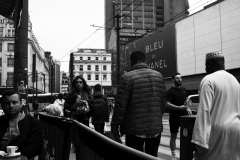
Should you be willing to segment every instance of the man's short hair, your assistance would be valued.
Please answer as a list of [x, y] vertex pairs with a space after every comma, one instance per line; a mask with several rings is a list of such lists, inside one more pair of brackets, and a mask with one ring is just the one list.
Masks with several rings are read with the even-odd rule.
[[138, 61], [145, 62], [145, 54], [143, 52], [139, 51], [133, 51], [135, 52], [131, 53], [130, 57], [130, 61], [134, 64], [136, 64]]
[[94, 87], [94, 91], [101, 91], [101, 85], [100, 84], [96, 84]]
[[19, 98], [20, 102], [21, 100], [20, 94], [19, 94], [16, 92], [12, 90], [8, 90], [6, 91], [2, 94], [1, 103], [3, 102], [4, 97], [11, 96], [15, 94], [17, 94]]
[[174, 79], [176, 75], [181, 75], [181, 74], [177, 72], [172, 75], [172, 79]]

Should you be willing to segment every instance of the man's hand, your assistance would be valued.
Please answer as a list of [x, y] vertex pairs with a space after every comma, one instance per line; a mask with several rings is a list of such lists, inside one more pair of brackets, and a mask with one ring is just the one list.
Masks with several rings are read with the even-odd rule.
[[192, 115], [192, 112], [190, 108], [188, 106], [187, 109], [188, 115]]
[[78, 104], [81, 100], [81, 96], [79, 94], [76, 99], [76, 101]]
[[111, 131], [113, 134], [116, 141], [122, 144], [122, 143], [119, 132], [119, 127], [114, 125], [111, 125]]
[[122, 144], [121, 138], [120, 138], [119, 134], [114, 134], [114, 137], [116, 141]]

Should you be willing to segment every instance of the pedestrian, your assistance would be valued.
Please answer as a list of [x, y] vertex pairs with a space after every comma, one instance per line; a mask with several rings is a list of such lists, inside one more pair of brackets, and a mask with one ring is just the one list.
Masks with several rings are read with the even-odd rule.
[[33, 108], [34, 114], [38, 112], [39, 104], [38, 105], [38, 101], [39, 100], [35, 99], [33, 104]]
[[172, 160], [177, 160], [176, 153], [175, 154], [176, 144], [176, 140], [178, 132], [180, 125], [180, 116], [183, 116], [188, 114], [189, 113], [185, 110], [189, 108], [188, 107], [184, 105], [187, 97], [187, 90], [183, 87], [182, 86], [182, 79], [180, 73], [174, 73], [172, 76], [173, 81], [173, 85], [167, 92], [167, 108], [169, 108], [169, 117], [170, 135], [171, 133], [170, 142], [170, 147], [172, 155]]
[[63, 95], [64, 94], [60, 93], [59, 92], [58, 97], [54, 102], [55, 105], [59, 106], [61, 111], [60, 116], [64, 116], [64, 113], [63, 112], [65, 100], [63, 99]]
[[67, 111], [68, 111], [75, 115], [74, 116], [75, 119], [87, 126], [89, 126], [89, 117], [87, 113], [83, 114], [78, 114], [77, 111], [78, 107], [79, 109], [79, 105], [84, 104], [81, 102], [89, 102], [92, 98], [91, 90], [86, 81], [82, 76], [77, 76], [73, 79], [72, 84], [72, 92], [68, 94], [68, 95], [65, 100], [64, 106], [64, 110]]
[[197, 152], [195, 152], [194, 157], [195, 160], [240, 160], [240, 85], [236, 78], [232, 74], [228, 73], [225, 69], [224, 57], [221, 52], [214, 52], [206, 54], [206, 58], [205, 69], [207, 74], [202, 80], [200, 84], [199, 92], [200, 96], [200, 101], [192, 137], [192, 142], [196, 144]]
[[[84, 110], [89, 108], [88, 103], [92, 99], [92, 95], [89, 87], [85, 79], [81, 76], [77, 76], [73, 79], [72, 84], [72, 92], [68, 94], [68, 95], [65, 100], [64, 107], [65, 116], [66, 114], [65, 113], [70, 113], [72, 114], [74, 119], [75, 119], [81, 123], [89, 127], [89, 119], [91, 115], [90, 114], [89, 110], [85, 112], [86, 113], [81, 112], [83, 107]], [[76, 158], [79, 159], [79, 153], [80, 155], [79, 149], [80, 149], [79, 131], [77, 127], [73, 129], [73, 142], [76, 152]]]
[[[16, 146], [18, 147], [17, 152], [24, 156], [25, 156], [29, 159], [31, 159], [40, 154], [42, 150], [43, 146], [43, 138], [42, 134], [43, 130], [40, 121], [30, 115], [24, 113], [23, 109], [22, 111], [21, 95], [15, 91], [9, 90], [2, 94], [1, 105], [2, 108], [5, 114], [5, 115], [0, 116], [0, 150], [7, 152], [6, 151], [6, 147], [9, 146]], [[20, 159], [18, 158], [14, 158], [14, 156], [11, 158], [10, 156], [7, 158], [14, 159]], [[4, 156], [3, 159], [5, 159]]]
[[149, 154], [156, 157], [158, 156], [158, 148], [160, 143], [161, 135], [163, 129], [162, 118], [164, 110], [166, 103], [166, 89], [162, 75], [158, 72], [149, 68], [145, 61], [145, 54], [140, 51], [136, 51], [130, 54], [131, 67], [130, 71], [122, 75], [117, 93], [114, 109], [111, 125], [111, 131], [118, 142], [122, 143], [119, 136], [126, 135], [125, 144], [130, 147], [143, 152], [145, 147], [145, 153]]
[[104, 132], [105, 122], [109, 122], [109, 118], [110, 112], [109, 110], [107, 97], [102, 94], [101, 91], [101, 86], [100, 84], [96, 84], [94, 87], [93, 100], [93, 105], [95, 110], [95, 114], [92, 117], [92, 123], [95, 129], [95, 131], [100, 132], [98, 133], [104, 134]]

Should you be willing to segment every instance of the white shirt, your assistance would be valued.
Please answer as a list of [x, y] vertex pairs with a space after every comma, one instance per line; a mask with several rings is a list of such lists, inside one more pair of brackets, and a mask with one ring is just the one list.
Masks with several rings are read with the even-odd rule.
[[200, 87], [200, 101], [197, 115], [192, 137], [192, 142], [200, 146], [199, 152], [194, 155], [196, 160], [240, 160], [240, 85], [234, 76], [223, 70], [221, 70], [205, 76], [201, 82]]

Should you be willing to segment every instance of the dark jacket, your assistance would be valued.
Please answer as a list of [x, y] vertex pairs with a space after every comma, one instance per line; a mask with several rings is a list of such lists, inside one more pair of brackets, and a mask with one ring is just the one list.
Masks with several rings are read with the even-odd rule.
[[107, 111], [104, 115], [96, 116], [93, 115], [92, 118], [92, 124], [95, 125], [93, 124], [98, 124], [102, 123], [107, 122], [109, 121], [109, 117], [110, 113], [108, 105], [108, 101], [106, 97], [107, 96], [105, 96], [100, 92], [94, 92], [93, 97], [93, 99], [99, 99], [97, 98], [104, 99], [106, 106], [105, 106]]
[[[85, 114], [80, 115], [76, 115], [76, 110], [72, 109], [72, 107], [76, 101], [77, 95], [72, 93], [68, 94], [68, 95], [65, 100], [64, 107], [64, 115], [68, 115], [70, 113], [72, 114], [74, 118], [80, 122], [84, 122], [82, 121], [90, 118], [88, 117], [91, 117], [93, 113], [92, 112], [92, 111], [89, 112]], [[87, 100], [88, 102], [92, 99], [92, 95], [90, 93], [88, 96], [88, 100]], [[87, 104], [89, 104], [90, 110], [91, 108], [90, 103]]]
[[[25, 115], [24, 119], [23, 119], [18, 122], [19, 132], [20, 130], [20, 135], [19, 135], [12, 140], [9, 144], [9, 146], [13, 145], [18, 146], [18, 148], [17, 152], [21, 152], [21, 154], [25, 156], [29, 159], [34, 157], [40, 154], [42, 150], [43, 144], [43, 140], [41, 124], [40, 123], [36, 118], [29, 115]], [[0, 141], [1, 141], [9, 125], [9, 122], [5, 115], [1, 116], [0, 117]], [[6, 148], [1, 148], [2, 146], [1, 147], [0, 145], [0, 150], [5, 150], [6, 152]]]
[[162, 75], [158, 72], [151, 69], [145, 63], [141, 63], [133, 66], [130, 71], [124, 74], [121, 78], [120, 83], [117, 94], [111, 126], [111, 130], [114, 134], [118, 131], [119, 125], [121, 134], [132, 135], [141, 135], [156, 134], [161, 133], [163, 129], [162, 120], [162, 116], [164, 112], [164, 108], [166, 105], [166, 87], [165, 87]]

